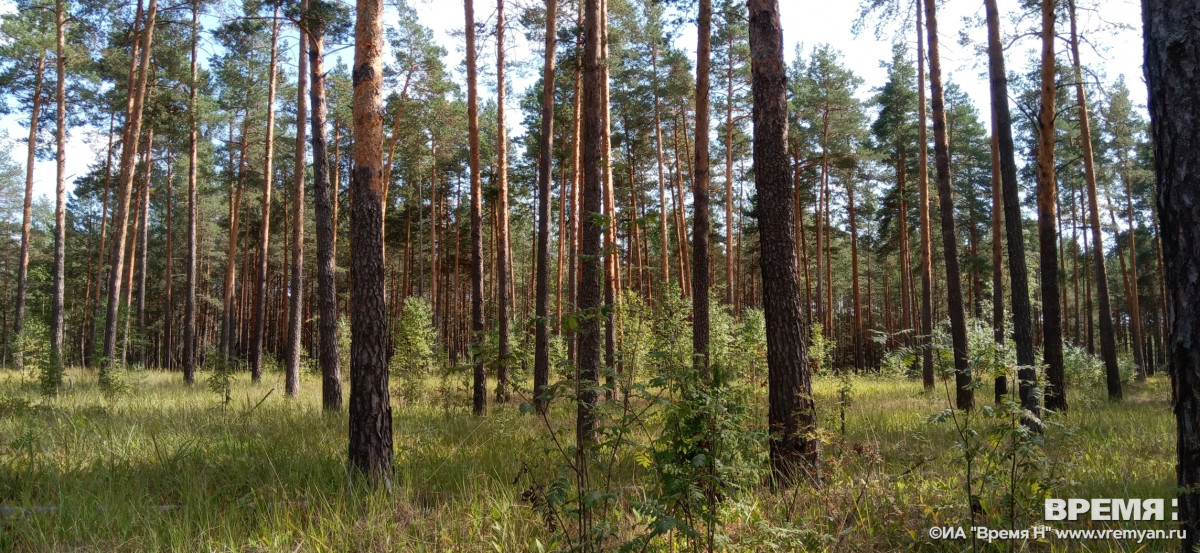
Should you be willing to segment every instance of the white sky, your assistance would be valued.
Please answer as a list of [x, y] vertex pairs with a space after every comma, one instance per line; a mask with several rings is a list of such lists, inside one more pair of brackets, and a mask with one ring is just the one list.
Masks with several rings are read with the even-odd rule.
[[[873, 88], [882, 85], [886, 75], [879, 62], [891, 58], [891, 41], [877, 41], [871, 28], [856, 37], [850, 32], [859, 12], [857, 0], [781, 0], [786, 55], [791, 59], [796, 44], [801, 42], [806, 53], [816, 44], [828, 43], [843, 53], [843, 63], [865, 80], [860, 97], [869, 97]], [[1137, 103], [1143, 103], [1140, 3], [1136, 0], [1097, 0], [1098, 10], [1079, 13], [1081, 34], [1103, 51], [1086, 46], [1082, 51], [1083, 63], [1100, 70], [1107, 84], [1123, 73]], [[965, 29], [964, 18], [981, 18], [982, 0], [947, 0], [939, 11], [940, 43], [945, 82], [956, 82], [974, 101], [985, 122], [989, 122], [986, 60], [977, 54], [974, 46], [959, 45], [960, 32]], [[410, 0], [419, 13], [423, 24], [433, 29], [447, 51], [446, 64], [452, 70], [461, 64], [462, 41], [451, 34], [462, 29], [464, 20], [462, 3], [455, 0]], [[66, 167], [68, 187], [75, 176], [83, 174], [105, 147], [103, 136], [90, 143], [84, 130], [78, 129], [69, 137]], [[25, 146], [15, 142], [29, 132], [19, 121], [22, 117], [15, 114], [0, 118], [0, 148], [11, 148], [14, 160], [24, 164]], [[1007, 51], [1006, 61], [1009, 71], [1025, 71], [1036, 55], [1034, 39], [1024, 38]], [[35, 164], [35, 196], [53, 196], [54, 166], [52, 161], [40, 161]], [[511, 36], [509, 58], [517, 64], [540, 55], [536, 46], [531, 48], [518, 36]], [[1009, 15], [1016, 13], [1018, 0], [999, 0], [1003, 31], [1007, 39], [1019, 30]], [[519, 91], [534, 82], [534, 71], [518, 71], [509, 78], [514, 91]], [[487, 0], [476, 0], [476, 18], [481, 21], [494, 15], [494, 4]], [[695, 48], [695, 31], [692, 27], [682, 34], [677, 45], [692, 53]], [[482, 66], [494, 63], [494, 44], [488, 44], [479, 59]], [[982, 42], [987, 36], [982, 27], [970, 28], [969, 37]], [[914, 39], [910, 23], [902, 39], [912, 46]], [[0, 14], [12, 10], [12, 3], [0, 0]], [[352, 51], [346, 48], [337, 54], [349, 61]], [[514, 100], [512, 94], [508, 109], [517, 109]], [[1119, 22], [1128, 28], [1113, 28], [1112, 22]], [[1038, 22], [1027, 21], [1021, 24], [1026, 27]], [[1061, 21], [1060, 28], [1065, 34], [1066, 23]], [[517, 10], [509, 8], [510, 20]], [[1059, 42], [1060, 53], [1065, 47], [1065, 42]], [[894, 30], [889, 30], [884, 37], [891, 37]]]

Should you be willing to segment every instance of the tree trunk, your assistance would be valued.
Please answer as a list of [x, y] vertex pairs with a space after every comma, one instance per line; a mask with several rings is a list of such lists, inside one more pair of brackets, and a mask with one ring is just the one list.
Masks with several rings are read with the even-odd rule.
[[792, 196], [787, 151], [787, 123], [786, 74], [778, 0], [749, 0], [749, 25], [752, 71], [755, 182], [760, 201], [758, 210], [761, 251], [760, 259], [765, 297], [764, 314], [766, 318], [769, 394], [770, 461], [776, 476], [782, 483], [793, 484], [803, 475], [815, 479], [819, 471], [818, 441], [814, 436], [817, 420], [803, 326], [794, 238], [794, 213], [789, 202]]
[[[66, 126], [66, 57], [64, 36], [67, 15], [64, 0], [55, 0], [56, 34], [57, 107], [56, 114], [56, 194], [55, 231], [50, 335], [51, 355], [50, 363], [57, 366], [61, 369], [65, 363], [62, 350], [64, 334], [65, 255], [66, 227], [65, 148]], [[61, 370], [55, 372], [58, 376], [55, 388], [61, 386]]]
[[920, 4], [923, 0], [919, 0], [916, 12], [917, 38], [918, 94], [918, 141], [919, 165], [918, 169], [920, 246], [921, 250], [921, 297], [919, 343], [922, 355], [922, 377], [924, 388], [930, 391], [934, 385], [934, 372], [932, 354], [932, 263], [932, 247], [928, 168], [928, 147], [927, 130], [928, 120], [926, 108], [925, 48], [923, 22], [924, 10]]
[[[1056, 411], [1067, 410], [1062, 345], [1062, 327], [1058, 267], [1057, 190], [1055, 171], [1055, 120], [1056, 71], [1054, 44], [1055, 18], [1055, 0], [1042, 0], [1041, 104], [1037, 119], [1038, 146], [1036, 159], [1040, 284], [1042, 295], [1042, 316], [1043, 355], [1048, 381], [1045, 393], [1045, 408]], [[1085, 152], [1091, 147], [1089, 142], [1083, 145]]]
[[664, 169], [661, 122], [659, 100], [658, 61], [658, 43], [652, 45], [651, 52], [653, 82], [652, 86], [654, 118], [656, 158], [660, 208], [659, 217], [661, 248], [660, 246], [660, 276], [664, 292], [670, 281], [669, 261], [670, 253], [667, 225], [667, 208], [665, 188], [666, 184]]
[[1200, 540], [1200, 495], [1188, 492], [1200, 484], [1200, 361], [1195, 346], [1200, 338], [1200, 295], [1196, 283], [1200, 281], [1200, 218], [1196, 206], [1200, 204], [1200, 189], [1197, 185], [1196, 174], [1200, 145], [1195, 129], [1200, 117], [1200, 94], [1195, 85], [1200, 58], [1200, 15], [1194, 4], [1151, 0], [1143, 2], [1143, 29], [1145, 41], [1145, 70], [1149, 91], [1150, 132], [1154, 149], [1154, 162], [1164, 266], [1164, 282], [1169, 303], [1170, 337], [1167, 347], [1177, 427], [1177, 480], [1179, 488], [1179, 518], [1182, 528], [1181, 551], [1190, 552]]
[[306, 137], [307, 111], [306, 100], [308, 49], [308, 35], [302, 20], [307, 17], [308, 1], [303, 0], [300, 7], [302, 22], [299, 27], [298, 50], [296, 141], [295, 145], [291, 261], [291, 277], [288, 296], [289, 300], [287, 346], [284, 353], [287, 357], [285, 385], [285, 395], [291, 397], [298, 395], [301, 357], [301, 328], [303, 317], [304, 282], [303, 277], [305, 187], [306, 173]]
[[696, 99], [695, 165], [693, 175], [693, 225], [692, 280], [693, 316], [693, 353], [705, 376], [708, 372], [709, 327], [709, 216], [709, 130], [711, 31], [712, 0], [699, 0]]
[[[38, 123], [41, 108], [45, 55], [38, 57], [35, 73], [35, 84], [30, 115], [30, 127], [27, 148], [26, 173], [26, 181], [23, 208], [22, 229], [16, 293], [16, 307], [13, 334], [19, 340], [23, 332], [26, 309], [26, 301], [28, 281], [28, 268], [30, 252], [30, 237], [32, 217], [31, 212]], [[14, 357], [14, 366], [17, 371], [23, 371], [24, 351], [16, 351]]]
[[115, 230], [109, 280], [103, 359], [98, 377], [103, 388], [111, 385], [110, 372], [114, 365], [119, 307], [121, 302], [122, 270], [124, 266], [130, 200], [143, 112], [152, 41], [157, 10], [157, 0], [151, 0], [145, 15], [144, 31], [140, 34], [140, 46], [136, 49], [140, 52], [139, 69], [131, 80], [128, 117], [122, 151], [121, 174], [118, 184], [118, 199], [116, 215], [114, 216]]
[[[506, 403], [509, 398], [509, 370], [508, 363], [510, 354], [509, 331], [510, 303], [513, 299], [510, 295], [509, 236], [509, 223], [507, 138], [505, 115], [506, 86], [505, 81], [505, 28], [504, 0], [497, 0], [496, 50], [497, 54], [497, 178], [498, 190], [495, 214], [497, 218], [497, 274], [498, 296], [497, 307], [498, 327], [497, 387], [495, 391], [497, 403]], [[553, 89], [552, 81], [546, 85]]]
[[601, 342], [601, 226], [599, 219], [602, 213], [603, 173], [602, 158], [603, 112], [602, 65], [606, 62], [603, 45], [604, 21], [601, 15], [601, 0], [585, 0], [584, 25], [585, 44], [584, 49], [583, 89], [584, 131], [582, 147], [583, 202], [581, 216], [581, 239], [578, 311], [581, 317], [576, 382], [577, 406], [576, 436], [578, 477], [581, 486], [586, 484], [586, 454], [596, 444], [595, 432], [598, 377]]
[[354, 167], [351, 184], [356, 199], [350, 207], [352, 241], [354, 253], [351, 264], [351, 329], [349, 423], [349, 467], [372, 482], [390, 487], [393, 455], [392, 440], [392, 419], [388, 383], [388, 327], [384, 292], [385, 270], [383, 251], [383, 197], [386, 184], [383, 180], [382, 149], [383, 4], [377, 0], [358, 0], [355, 27], [355, 42], [353, 112]]
[[479, 351], [484, 341], [483, 262], [482, 202], [480, 166], [480, 154], [476, 68], [475, 29], [473, 5], [474, 0], [464, 0], [465, 12], [466, 59], [467, 69], [468, 101], [469, 161], [471, 177], [471, 234], [472, 248], [471, 271], [472, 288], [471, 295], [471, 350], [473, 369], [473, 413], [480, 416], [486, 414], [486, 375], [484, 363]]
[[863, 350], [865, 346], [863, 332], [858, 253], [857, 226], [854, 199], [854, 188], [851, 180], [846, 181], [848, 205], [848, 212], [851, 247], [852, 273], [852, 289], [853, 311], [851, 319], [853, 335], [851, 339], [853, 350], [854, 369], [856, 373], [864, 368], [865, 359]]
[[272, 34], [269, 72], [263, 179], [260, 238], [258, 252], [258, 268], [256, 292], [254, 298], [254, 311], [253, 315], [254, 327], [250, 355], [252, 380], [256, 383], [261, 382], [262, 370], [262, 355], [265, 329], [270, 231], [271, 200], [273, 183], [274, 130], [279, 28], [278, 13], [280, 8], [276, 7], [272, 23]]
[[992, 111], [999, 152], [1001, 185], [1004, 207], [1006, 241], [1008, 250], [1013, 333], [1016, 346], [1019, 395], [1022, 407], [1036, 415], [1038, 411], [1037, 397], [1032, 393], [1036, 382], [1031, 311], [1022, 227], [1021, 207], [1018, 189], [1015, 155], [1008, 99], [1008, 84], [1003, 55], [999, 25], [999, 15], [995, 0], [985, 0], [988, 35], [989, 76]]
[[183, 357], [182, 361], [185, 385], [194, 386], [197, 344], [196, 304], [198, 241], [197, 231], [198, 201], [197, 179], [199, 118], [198, 107], [198, 57], [200, 0], [192, 0], [192, 37], [191, 70], [189, 108], [188, 224], [188, 249], [186, 267]]
[[[153, 170], [153, 127], [147, 133], [147, 146], [144, 171], [144, 181], [140, 191], [140, 243], [133, 248], [137, 251], [137, 271], [138, 279], [136, 312], [138, 337], [137, 344], [137, 360], [145, 366], [146, 360], [146, 342], [148, 338], [146, 324], [146, 290], [148, 258], [148, 231], [150, 206], [149, 199]], [[136, 232], [134, 240], [138, 240]], [[129, 331], [127, 323], [127, 335]]]
[[[1004, 317], [1005, 313], [1002, 252], [1003, 240], [1001, 174], [999, 148], [995, 122], [993, 120], [992, 136], [990, 142], [992, 169], [992, 212], [991, 216], [992, 228], [992, 306], [993, 340], [1000, 345], [1005, 344], [1005, 332]], [[1007, 375], [995, 376], [994, 387], [994, 403], [999, 404], [1003, 396], [1008, 393]]]
[[734, 307], [735, 314], [737, 313], [734, 262], [735, 243], [733, 219], [733, 143], [733, 89], [734, 67], [734, 33], [728, 33], [727, 46], [728, 54], [726, 73], [727, 80], [725, 146], [725, 230], [726, 292], [725, 303]]
[[[550, 198], [551, 194], [554, 102], [557, 0], [546, 0], [546, 21], [544, 55], [543, 86], [538, 175], [538, 217], [536, 263], [536, 297], [534, 383], [535, 404], [539, 413], [547, 413], [548, 403], [544, 395], [548, 385], [549, 371], [548, 287], [549, 283], [549, 228], [552, 215]], [[558, 255], [561, 263], [561, 241]]]
[[[956, 387], [956, 405], [959, 409], [970, 410], [974, 405], [974, 394], [969, 356], [955, 225], [953, 192], [951, 187], [950, 158], [940, 58], [935, 0], [925, 0], [925, 11], [928, 46], [930, 86], [932, 94], [933, 125], [935, 138], [935, 156], [946, 280], [947, 308], [951, 324]], [[922, 209], [929, 208], [923, 204]]]

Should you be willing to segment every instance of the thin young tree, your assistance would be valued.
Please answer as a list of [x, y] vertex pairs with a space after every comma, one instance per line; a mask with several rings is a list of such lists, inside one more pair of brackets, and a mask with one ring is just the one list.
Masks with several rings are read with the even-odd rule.
[[1154, 164], [1164, 269], [1164, 283], [1169, 301], [1170, 337], [1166, 346], [1173, 391], [1173, 403], [1177, 424], [1177, 471], [1179, 518], [1182, 532], [1180, 552], [1191, 552], [1200, 541], [1200, 495], [1193, 492], [1200, 483], [1200, 357], [1197, 353], [1200, 336], [1200, 231], [1200, 181], [1196, 170], [1200, 165], [1200, 136], [1195, 132], [1200, 120], [1200, 90], [1195, 85], [1195, 68], [1200, 65], [1200, 12], [1195, 3], [1163, 0], [1145, 0], [1142, 5], [1144, 46], [1144, 69], [1149, 91], [1150, 134], [1154, 148]]
[[[928, 42], [929, 72], [935, 141], [935, 156], [946, 281], [947, 309], [951, 324], [956, 391], [956, 405], [959, 409], [970, 410], [974, 405], [974, 396], [962, 296], [954, 213], [955, 207], [951, 185], [949, 141], [946, 125], [945, 96], [943, 88], [936, 9], [936, 0], [924, 0], [926, 36]], [[929, 209], [924, 204], [921, 209]]]
[[[548, 405], [544, 395], [548, 385], [549, 369], [549, 227], [552, 216], [550, 198], [552, 163], [556, 34], [557, 30], [557, 0], [546, 0], [546, 18], [538, 174], [538, 219], [536, 261], [534, 382], [535, 406], [540, 413], [546, 413]], [[561, 264], [562, 249], [560, 241], [559, 255]], [[561, 290], [561, 271], [558, 285]], [[559, 202], [565, 202], [564, 196]]]
[[786, 94], [786, 67], [783, 55], [783, 39], [778, 0], [749, 0], [749, 35], [752, 60], [752, 75], [755, 183], [759, 198], [760, 259], [765, 297], [772, 298], [763, 305], [767, 328], [767, 350], [769, 393], [770, 462], [778, 480], [793, 484], [800, 476], [815, 476], [819, 469], [818, 442], [813, 433], [817, 422], [804, 330], [794, 233], [795, 215], [791, 206], [792, 188], [787, 147], [788, 108]]
[[388, 329], [385, 290], [386, 269], [383, 252], [383, 197], [386, 184], [383, 180], [383, 3], [379, 0], [358, 0], [356, 4], [353, 115], [354, 165], [351, 184], [354, 201], [350, 204], [352, 255], [350, 274], [353, 285], [351, 292], [351, 329], [348, 463], [351, 471], [365, 476], [372, 484], [390, 486], [393, 460], [392, 419], [388, 381]]

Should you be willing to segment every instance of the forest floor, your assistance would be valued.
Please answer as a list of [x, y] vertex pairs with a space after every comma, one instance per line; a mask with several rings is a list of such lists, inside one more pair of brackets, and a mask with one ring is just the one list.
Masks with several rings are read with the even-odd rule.
[[[468, 391], [460, 376], [393, 385], [396, 468], [391, 492], [348, 487], [345, 471], [347, 415], [321, 413], [319, 377], [305, 374], [300, 398], [284, 399], [282, 373], [270, 373], [256, 386], [243, 374], [233, 380], [228, 404], [204, 385], [205, 372], [189, 390], [178, 373], [131, 371], [121, 373], [125, 391], [110, 398], [100, 394], [91, 371], [69, 370], [68, 387], [53, 399], [40, 396], [35, 375], [0, 373], [0, 551], [528, 551], [569, 549], [562, 522], [529, 500], [567, 463], [546, 430], [550, 424], [569, 442], [574, 430], [573, 410], [563, 399], [545, 420], [523, 413], [516, 402], [492, 408], [484, 419], [470, 415]], [[960, 418], [935, 421], [948, 407], [944, 388], [925, 394], [919, 382], [899, 377], [815, 378], [821, 419], [823, 478], [819, 489], [807, 485], [779, 494], [762, 485], [725, 501], [716, 550], [923, 551], [1158, 551], [1174, 548], [1173, 542], [1026, 540], [993, 542], [930, 539], [930, 526], [969, 526]], [[1083, 385], [1070, 389], [1071, 411], [1051, 417], [1041, 449], [1013, 443], [1013, 419], [988, 418], [982, 408], [966, 424], [975, 434], [971, 472], [977, 498], [975, 526], [1027, 528], [1042, 523], [1042, 497], [1166, 498], [1168, 518], [1174, 493], [1175, 439], [1168, 380], [1160, 376], [1127, 385], [1124, 402], [1109, 402], [1100, 386]], [[652, 492], [642, 428], [611, 462], [610, 511], [596, 517], [613, 521], [612, 548], [646, 530], [648, 520], [629, 505]], [[1068, 528], [1172, 528], [1172, 522], [1079, 523]], [[672, 545], [656, 538], [646, 550], [687, 549], [688, 539], [676, 531]], [[841, 435], [838, 390], [845, 385], [852, 390]], [[765, 421], [765, 386], [754, 395], [753, 416]], [[979, 405], [991, 405], [990, 386], [979, 391]]]

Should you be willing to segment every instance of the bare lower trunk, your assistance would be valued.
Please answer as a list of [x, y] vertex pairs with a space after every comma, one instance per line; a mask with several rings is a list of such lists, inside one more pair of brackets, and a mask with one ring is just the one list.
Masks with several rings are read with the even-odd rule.
[[1200, 120], [1200, 95], [1194, 84], [1200, 59], [1200, 15], [1193, 4], [1153, 0], [1146, 0], [1143, 4], [1143, 29], [1145, 41], [1145, 70], [1149, 91], [1150, 132], [1154, 149], [1154, 163], [1157, 186], [1157, 207], [1160, 225], [1170, 338], [1166, 346], [1172, 384], [1172, 403], [1177, 423], [1177, 472], [1179, 517], [1182, 533], [1180, 551], [1190, 552], [1200, 541], [1200, 495], [1189, 492], [1200, 485], [1200, 359], [1195, 346], [1200, 340], [1200, 294], [1196, 294], [1196, 283], [1200, 278], [1200, 220], [1195, 207], [1200, 201], [1200, 189], [1197, 185], [1196, 169], [1200, 156], [1200, 144], [1195, 129]]
[[[950, 179], [950, 158], [940, 57], [935, 0], [925, 0], [926, 27], [929, 50], [930, 81], [932, 96], [933, 124], [935, 139], [935, 156], [946, 281], [947, 309], [951, 324], [956, 388], [956, 406], [960, 409], [968, 410], [974, 407], [974, 394], [968, 347], [956, 235], [954, 211], [955, 207]], [[924, 204], [921, 209], [928, 209]]]
[[[512, 297], [510, 293], [511, 270], [509, 263], [509, 221], [507, 139], [505, 116], [505, 50], [504, 31], [505, 19], [504, 8], [505, 0], [497, 0], [497, 140], [496, 144], [498, 193], [495, 214], [497, 218], [497, 284], [498, 350], [496, 399], [500, 404], [509, 400], [509, 365], [510, 348], [509, 337], [509, 321]], [[553, 89], [553, 80], [544, 84], [548, 88]]]
[[355, 27], [355, 42], [353, 111], [354, 167], [351, 184], [356, 199], [350, 207], [352, 241], [354, 253], [351, 264], [351, 329], [349, 421], [349, 440], [348, 463], [351, 471], [364, 476], [373, 483], [390, 487], [393, 455], [392, 440], [392, 417], [388, 384], [388, 329], [384, 289], [386, 274], [383, 252], [383, 197], [386, 184], [383, 179], [382, 154], [382, 102], [383, 3], [376, 0], [358, 0]]
[[783, 54], [783, 40], [778, 0], [749, 0], [749, 12], [752, 64], [755, 184], [759, 196], [760, 260], [766, 304], [769, 399], [770, 459], [773, 471], [782, 483], [790, 484], [805, 476], [815, 478], [819, 472], [818, 442], [814, 435], [817, 421], [803, 327], [793, 228], [794, 217], [787, 151], [787, 127], [786, 72]]
[[99, 377], [102, 387], [111, 384], [110, 371], [114, 365], [113, 357], [116, 352], [117, 328], [122, 293], [122, 274], [125, 262], [125, 252], [130, 200], [137, 157], [138, 139], [141, 133], [142, 115], [154, 28], [157, 12], [157, 0], [151, 0], [146, 11], [144, 29], [140, 36], [139, 55], [139, 68], [130, 87], [129, 117], [126, 123], [126, 130], [123, 143], [117, 208], [114, 220], [115, 230], [109, 280], [103, 356]]
[[268, 266], [270, 231], [271, 200], [273, 184], [274, 129], [279, 27], [278, 14], [279, 9], [276, 7], [272, 27], [272, 35], [269, 72], [267, 114], [265, 136], [265, 150], [263, 176], [263, 188], [261, 210], [261, 226], [258, 253], [258, 267], [256, 292], [253, 299], [254, 309], [253, 317], [254, 325], [250, 355], [252, 381], [258, 383], [262, 378], [262, 356], [265, 328], [268, 276]]
[[1056, 73], [1054, 43], [1055, 15], [1055, 0], [1042, 0], [1042, 13], [1041, 107], [1038, 115], [1037, 192], [1040, 283], [1042, 294], [1042, 312], [1043, 360], [1046, 366], [1048, 384], [1045, 394], [1045, 407], [1055, 411], [1065, 411], [1067, 407], [1063, 361], [1061, 301], [1058, 268], [1057, 187], [1055, 171], [1055, 120]]
[[471, 187], [471, 240], [472, 244], [471, 265], [471, 332], [473, 376], [473, 412], [481, 417], [486, 411], [486, 376], [484, 362], [479, 352], [484, 336], [483, 267], [482, 201], [477, 90], [474, 13], [472, 0], [464, 0], [468, 97], [469, 155]]
[[[291, 274], [288, 297], [288, 328], [287, 332], [285, 394], [290, 397], [298, 396], [301, 356], [301, 327], [303, 319], [304, 280], [303, 275], [305, 192], [306, 168], [306, 136], [307, 112], [306, 99], [308, 50], [308, 34], [301, 24], [298, 47], [297, 102], [296, 140], [295, 145], [291, 259]], [[307, 0], [301, 3], [301, 17], [307, 17]]]
[[1018, 368], [1017, 373], [1019, 392], [1022, 407], [1036, 415], [1039, 409], [1037, 398], [1033, 391], [1036, 384], [1031, 311], [1019, 199], [1015, 155], [1008, 99], [1008, 87], [999, 27], [999, 14], [995, 0], [985, 0], [988, 34], [989, 79], [995, 132], [997, 136], [1000, 164], [1001, 189], [1003, 198], [1006, 240], [1008, 253], [1013, 330]]
[[[548, 326], [549, 278], [549, 232], [551, 213], [550, 197], [551, 193], [554, 102], [554, 88], [557, 10], [557, 0], [546, 0], [546, 23], [544, 53], [543, 86], [538, 175], [538, 216], [536, 266], [536, 286], [534, 384], [535, 404], [539, 412], [546, 413], [548, 401], [544, 398], [549, 376], [549, 330]], [[559, 255], [561, 264], [562, 247], [560, 241]]]
[[923, 20], [925, 10], [921, 4], [923, 0], [919, 0], [916, 12], [917, 38], [918, 92], [918, 141], [919, 163], [918, 176], [919, 198], [919, 222], [921, 263], [920, 267], [921, 287], [920, 327], [919, 331], [922, 360], [922, 378], [925, 389], [930, 391], [934, 384], [934, 371], [932, 357], [932, 248], [928, 168], [927, 129], [928, 119], [926, 110], [925, 75], [925, 48]]

